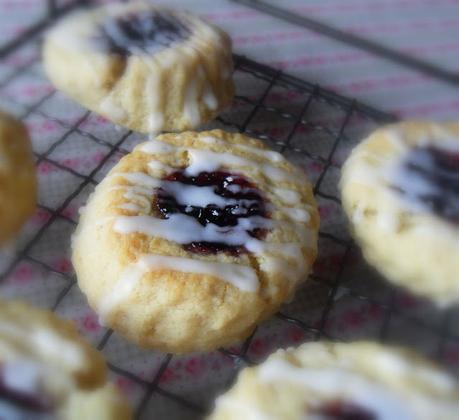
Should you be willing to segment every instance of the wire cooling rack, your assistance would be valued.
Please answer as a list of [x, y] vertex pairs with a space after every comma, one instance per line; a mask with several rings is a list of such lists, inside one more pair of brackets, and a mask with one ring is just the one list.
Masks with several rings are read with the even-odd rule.
[[[52, 310], [62, 317], [74, 320], [80, 330], [106, 357], [112, 378], [133, 404], [138, 419], [201, 418], [211, 408], [215, 397], [232, 384], [239, 369], [262, 360], [275, 349], [318, 339], [342, 340], [373, 339], [407, 345], [439, 360], [453, 371], [459, 368], [459, 343], [458, 310], [440, 311], [428, 302], [420, 300], [390, 286], [366, 265], [348, 233], [338, 197], [337, 186], [341, 165], [354, 145], [371, 130], [381, 124], [396, 120], [392, 116], [241, 56], [235, 56], [235, 79], [237, 91], [233, 106], [205, 128], [222, 128], [246, 133], [261, 139], [306, 171], [313, 184], [321, 215], [319, 254], [313, 273], [292, 301], [270, 320], [263, 323], [245, 342], [210, 353], [178, 356], [140, 349], [100, 325], [77, 286], [69, 259], [70, 238], [78, 219], [78, 209], [111, 167], [145, 137], [114, 125], [67, 99], [50, 85], [43, 73], [39, 56], [41, 35], [39, 30], [26, 33], [1, 51], [0, 106], [22, 119], [29, 127], [36, 159], [40, 190], [38, 208], [11, 251], [4, 251], [0, 258], [0, 293], [5, 297], [19, 298]], [[51, 0], [51, 16], [60, 15], [58, 5]], [[44, 22], [36, 26], [44, 29]]]

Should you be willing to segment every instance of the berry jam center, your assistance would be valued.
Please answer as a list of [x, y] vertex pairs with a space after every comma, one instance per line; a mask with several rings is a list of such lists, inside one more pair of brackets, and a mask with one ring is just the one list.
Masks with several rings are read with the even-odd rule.
[[136, 13], [132, 12], [115, 18], [109, 19], [102, 24], [99, 29], [100, 33], [96, 40], [97, 44], [105, 51], [109, 53], [124, 56], [143, 53], [152, 54], [170, 46], [172, 44], [178, 41], [183, 41], [189, 37], [190, 31], [184, 23], [176, 16], [173, 13], [165, 11], [145, 11]]
[[452, 152], [432, 147], [417, 147], [410, 151], [405, 159], [395, 180], [393, 187], [415, 210], [428, 211], [454, 224], [459, 224], [459, 152]]
[[49, 397], [42, 392], [34, 391], [26, 389], [22, 390], [11, 387], [5, 380], [2, 368], [0, 366], [0, 419], [3, 419], [1, 414], [4, 412], [19, 412], [23, 414], [23, 417], [17, 417], [20, 418], [33, 418], [39, 419], [43, 415], [52, 413], [54, 410], [54, 405]]
[[314, 410], [313, 414], [324, 420], [377, 420], [377, 416], [372, 412], [356, 404], [348, 402], [342, 401], [334, 401], [319, 407], [318, 409]]
[[[179, 184], [190, 185], [197, 187], [213, 187], [213, 193], [226, 201], [225, 205], [212, 203], [201, 206], [189, 205], [179, 202], [174, 194], [165, 188], [158, 189], [156, 200], [156, 207], [162, 218], [167, 220], [171, 215], [179, 213], [195, 219], [201, 225], [213, 224], [218, 226], [231, 228], [237, 226], [241, 219], [256, 216], [265, 218], [269, 217], [266, 206], [266, 202], [261, 193], [253, 184], [242, 176], [221, 171], [213, 172], [202, 172], [195, 176], [187, 176], [182, 170], [166, 176], [163, 180]], [[212, 254], [220, 252], [224, 252], [234, 255], [238, 255], [242, 252], [248, 252], [243, 245], [232, 245], [222, 242], [191, 242], [183, 245], [186, 250], [196, 253], [205, 254]], [[257, 227], [249, 228], [245, 232], [252, 237], [258, 239], [263, 239], [267, 233], [265, 229]]]

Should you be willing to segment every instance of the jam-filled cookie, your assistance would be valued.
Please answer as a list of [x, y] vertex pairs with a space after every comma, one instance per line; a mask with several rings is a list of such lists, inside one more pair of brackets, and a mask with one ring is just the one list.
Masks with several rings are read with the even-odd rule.
[[306, 278], [316, 255], [318, 222], [318, 214], [311, 187], [303, 174], [286, 161], [281, 154], [266, 149], [262, 142], [242, 135], [215, 130], [198, 133], [166, 134], [138, 146], [118, 163], [96, 189], [83, 212], [73, 242], [73, 260], [80, 287], [87, 296], [90, 304], [106, 324], [140, 345], [178, 353], [199, 350], [209, 350], [238, 341], [249, 335], [260, 321], [271, 315], [294, 291], [298, 284]]
[[27, 131], [23, 124], [7, 114], [0, 112], [0, 244], [4, 244], [14, 236], [33, 212], [35, 208], [37, 191], [35, 169], [31, 146]]
[[75, 420], [87, 419], [110, 420], [129, 420], [131, 416], [128, 406], [116, 389], [107, 381], [105, 363], [100, 354], [81, 338], [72, 324], [56, 317], [50, 312], [33, 308], [21, 303], [0, 300], [0, 419]]
[[459, 385], [454, 379], [414, 353], [404, 350], [385, 347], [374, 343], [358, 342], [349, 344], [315, 343], [305, 344], [296, 349], [279, 350], [258, 367], [243, 369], [233, 389], [217, 399], [214, 413], [209, 417], [213, 420], [260, 419], [305, 420], [456, 420], [459, 407]]
[[404, 122], [379, 129], [353, 151], [343, 168], [341, 184], [343, 206], [350, 220], [356, 237], [359, 242], [368, 261], [395, 283], [417, 293], [433, 299], [440, 304], [450, 304], [459, 300], [459, 123], [439, 124], [424, 122]]
[[64, 19], [48, 34], [44, 47], [44, 58], [46, 70], [53, 83], [60, 89], [78, 102], [118, 124], [140, 132], [179, 131], [197, 127], [213, 118], [230, 103], [233, 95], [231, 43], [229, 37], [217, 28], [188, 13], [156, 6], [146, 2], [136, 3], [112, 4], [95, 9], [76, 13]]

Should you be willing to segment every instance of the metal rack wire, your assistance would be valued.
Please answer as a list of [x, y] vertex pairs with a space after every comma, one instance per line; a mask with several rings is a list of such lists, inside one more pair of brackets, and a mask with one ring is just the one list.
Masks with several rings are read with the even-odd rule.
[[[237, 90], [234, 106], [208, 126], [247, 133], [260, 138], [308, 171], [313, 182], [323, 221], [320, 233], [320, 254], [314, 272], [290, 304], [284, 306], [274, 318], [264, 323], [242, 344], [205, 355], [179, 356], [144, 351], [129, 344], [110, 330], [97, 326], [85, 330], [88, 339], [105, 353], [112, 374], [119, 384], [128, 387], [138, 418], [199, 418], [209, 409], [215, 397], [232, 382], [240, 368], [257, 362], [276, 348], [318, 339], [344, 340], [369, 338], [415, 346], [446, 363], [449, 349], [459, 349], [459, 330], [454, 330], [453, 320], [459, 313], [439, 311], [427, 302], [420, 302], [391, 287], [366, 266], [349, 236], [343, 219], [336, 187], [340, 166], [351, 149], [362, 136], [377, 125], [396, 120], [393, 116], [243, 57], [235, 56], [235, 78]], [[32, 133], [38, 173], [54, 171], [56, 175], [43, 185], [34, 226], [26, 229], [19, 241], [15, 252], [0, 256], [0, 294], [25, 299], [55, 311], [62, 316], [72, 318], [88, 309], [67, 261], [70, 235], [76, 224], [77, 215], [68, 210], [79, 206], [113, 164], [143, 138], [139, 135], [98, 120], [97, 116], [66, 99], [47, 84], [38, 55], [34, 54], [0, 81], [0, 105], [30, 124], [39, 121], [44, 124], [53, 124], [56, 129], [52, 136]], [[66, 150], [78, 142], [84, 142], [86, 150], [97, 150], [97, 159], [77, 169], [66, 160]], [[0, 58], [28, 51], [37, 52], [41, 43], [34, 32], [0, 53]], [[41, 282], [36, 286], [19, 287], [22, 271], [31, 268], [40, 274]], [[20, 88], [9, 92], [8, 88], [31, 80], [46, 87], [34, 95], [22, 95]], [[144, 361], [145, 369], [133, 368], [133, 359]], [[56, 3], [49, 1], [51, 16], [56, 16]], [[194, 375], [202, 366], [206, 364], [206, 375]], [[49, 247], [56, 254], [64, 259], [49, 258]], [[192, 386], [186, 373], [192, 374]]]

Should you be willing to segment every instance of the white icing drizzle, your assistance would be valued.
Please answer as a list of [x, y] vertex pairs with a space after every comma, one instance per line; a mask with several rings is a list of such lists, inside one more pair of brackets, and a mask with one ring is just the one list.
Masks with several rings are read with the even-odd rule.
[[251, 267], [238, 264], [210, 262], [188, 258], [157, 255], [152, 254], [140, 257], [138, 261], [128, 266], [120, 277], [119, 281], [103, 299], [99, 304], [99, 312], [102, 318], [107, 318], [113, 309], [121, 302], [129, 296], [141, 280], [142, 276], [148, 272], [166, 269], [182, 272], [213, 276], [223, 280], [246, 292], [256, 292], [259, 286], [258, 279], [255, 271]]
[[[211, 172], [216, 170], [221, 167], [233, 166], [240, 167], [249, 167], [257, 170], [263, 173], [266, 178], [272, 179], [278, 181], [292, 181], [290, 174], [283, 169], [269, 164], [263, 164], [250, 159], [235, 155], [229, 152], [226, 153], [216, 152], [209, 150], [176, 147], [168, 143], [155, 139], [148, 142], [139, 147], [139, 151], [150, 154], [158, 154], [186, 151], [190, 158], [190, 164], [185, 171], [188, 175], [196, 175], [200, 172]], [[262, 154], [263, 150], [254, 148], [254, 153]]]
[[171, 214], [168, 219], [160, 219], [150, 216], [121, 216], [117, 218], [113, 226], [114, 231], [124, 234], [136, 232], [159, 237], [181, 244], [187, 244], [193, 242], [219, 242], [234, 246], [245, 246], [250, 248], [252, 243], [260, 242], [249, 235], [246, 230], [258, 228], [266, 229], [271, 226], [270, 220], [257, 216], [246, 218], [239, 218], [236, 226], [223, 227], [210, 223], [203, 227], [198, 221], [191, 217], [181, 214]]
[[153, 160], [148, 163], [149, 170], [150, 169], [153, 171], [158, 171], [171, 172], [175, 169], [168, 165], [167, 165], [155, 160]]
[[[134, 190], [129, 190], [129, 189], [124, 193], [123, 197], [131, 201], [136, 201], [138, 206], [140, 203], [144, 208], [146, 212], [149, 212], [151, 208], [151, 204], [150, 200], [143, 195], [135, 192]], [[124, 203], [127, 204], [135, 204], [133, 203]]]
[[[26, 359], [20, 359], [12, 360], [2, 363], [2, 380], [6, 388], [14, 392], [24, 395], [35, 395], [52, 394], [46, 389], [46, 379], [52, 375], [54, 384], [59, 386], [54, 387], [61, 393], [69, 392], [73, 384], [70, 376], [66, 376], [63, 372], [53, 368], [52, 366]], [[38, 420], [54, 420], [56, 417], [53, 411], [40, 413], [26, 407], [18, 406], [13, 402], [8, 401], [8, 399], [0, 399], [0, 418], [7, 420], [25, 420], [31, 418]], [[56, 400], [60, 399], [57, 396]]]
[[161, 189], [162, 189], [173, 195], [178, 203], [183, 205], [198, 206], [204, 207], [211, 204], [214, 204], [220, 207], [223, 207], [239, 203], [243, 205], [249, 205], [256, 202], [256, 200], [241, 200], [226, 198], [215, 193], [215, 188], [212, 186], [195, 186], [172, 181], [161, 181]]
[[[258, 155], [262, 156], [271, 161], [275, 163], [281, 162], [285, 160], [283, 156], [279, 153], [274, 151], [261, 149], [261, 148], [240, 144], [233, 143], [232, 142], [232, 146], [236, 148], [236, 150], [245, 151]], [[223, 146], [230, 144], [224, 140], [210, 136], [202, 136], [198, 139], [208, 144], [224, 145]]]
[[151, 140], [147, 142], [142, 144], [138, 149], [142, 152], [149, 154], [158, 154], [171, 153], [175, 151], [176, 147], [168, 143], [155, 139], [151, 139]]
[[185, 117], [190, 123], [193, 127], [199, 125], [201, 121], [200, 112], [198, 104], [198, 87], [196, 79], [190, 79], [186, 90], [183, 107], [183, 113]]
[[135, 188], [143, 187], [145, 192], [148, 191], [146, 188], [149, 188], [149, 195], [152, 193], [152, 189], [160, 187], [162, 181], [147, 174], [142, 172], [124, 172], [122, 173], [117, 173], [113, 174], [113, 177], [121, 177], [133, 184]]
[[192, 176], [198, 175], [201, 172], [213, 172], [224, 166], [249, 166], [254, 164], [254, 162], [244, 158], [228, 153], [220, 153], [207, 150], [193, 149], [188, 149], [188, 153], [190, 158], [190, 163], [185, 170], [185, 174]]
[[120, 121], [126, 119], [127, 115], [123, 108], [115, 104], [113, 100], [110, 96], [106, 96], [101, 102], [99, 106], [102, 113], [106, 114], [108, 117], [113, 119], [117, 121]]
[[188, 81], [188, 85], [185, 92], [183, 107], [183, 113], [185, 117], [190, 123], [193, 126], [198, 126], [201, 122], [201, 118], [199, 98], [199, 89], [201, 86], [204, 90], [207, 83], [204, 72], [201, 65], [199, 62], [201, 58], [199, 52], [195, 49], [189, 46], [184, 46], [182, 49], [182, 54], [187, 55], [193, 60], [199, 60], [197, 66], [189, 69], [190, 73], [194, 75], [194, 77], [190, 77]]
[[[146, 91], [145, 97], [149, 103], [147, 105], [149, 109], [148, 124], [150, 132], [155, 133], [160, 132], [164, 125], [164, 115], [161, 104], [161, 93], [162, 91], [160, 82], [161, 82], [160, 76], [159, 76], [161, 72], [160, 68], [153, 68], [157, 66], [148, 66], [152, 67], [148, 76], [145, 83], [146, 83], [145, 87]], [[145, 63], [148, 61], [144, 59]]]
[[[12, 391], [26, 395], [46, 395], [50, 397], [54, 400], [55, 408], [51, 408], [51, 412], [39, 413], [24, 407], [19, 407], [7, 400], [0, 400], [0, 418], [11, 420], [23, 420], [31, 418], [38, 420], [56, 420], [56, 410], [60, 410], [58, 402], [62, 400], [63, 396], [74, 392], [76, 386], [73, 376], [69, 374], [58, 366], [50, 363], [30, 359], [28, 355], [19, 355], [17, 349], [15, 349], [14, 359], [2, 361], [2, 380], [6, 387]], [[51, 387], [49, 381], [50, 376], [52, 379]]]
[[301, 200], [300, 194], [294, 190], [282, 188], [273, 188], [273, 193], [281, 199], [285, 204], [292, 205], [300, 204]]
[[55, 331], [48, 328], [40, 328], [36, 327], [30, 328], [26, 326], [18, 324], [9, 324], [4, 322], [0, 322], [0, 334], [15, 339], [23, 340], [26, 339], [30, 343], [30, 347], [42, 355], [59, 361], [74, 369], [79, 369], [83, 367], [85, 363], [85, 357], [78, 345], [67, 339], [61, 336]]
[[265, 272], [269, 273], [273, 272], [285, 274], [293, 276], [302, 276], [307, 273], [308, 268], [302, 251], [302, 243], [278, 243], [260, 242], [259, 248], [257, 250], [256, 244], [249, 244], [248, 247], [249, 251], [256, 253], [263, 254], [267, 253], [272, 254], [267, 258], [263, 258], [260, 264], [260, 269]]
[[133, 203], [123, 203], [119, 205], [118, 208], [121, 209], [134, 212], [139, 212], [141, 211], [141, 207]]
[[3, 363], [1, 375], [3, 382], [7, 388], [11, 390], [28, 394], [33, 394], [38, 393], [41, 391], [40, 387], [43, 376], [43, 366], [37, 363], [27, 359], [22, 359], [20, 360], [10, 361], [4, 364]]
[[217, 109], [218, 107], [218, 100], [213, 91], [211, 84], [209, 82], [204, 85], [204, 89], [202, 98], [204, 102], [208, 109], [213, 111]]
[[[141, 186], [145, 189], [140, 192], [145, 191], [146, 195], [153, 195], [153, 188], [160, 188], [174, 196], [179, 204], [204, 207], [211, 204], [223, 207], [239, 203], [245, 205], [249, 205], [255, 201], [251, 200], [240, 200], [223, 197], [215, 193], [213, 186], [195, 186], [173, 181], [161, 180], [139, 172], [134, 173], [117, 173], [112, 176], [120, 176], [131, 182]], [[124, 194], [126, 198], [134, 197], [128, 193]], [[144, 187], [151, 187], [149, 189]]]
[[351, 402], [371, 411], [377, 415], [378, 420], [415, 420], [417, 416], [401, 397], [380, 385], [341, 368], [324, 368], [320, 369], [308, 368], [300, 368], [280, 359], [273, 358], [268, 360], [259, 367], [258, 374], [260, 381], [267, 383], [289, 382], [300, 385], [318, 394], [324, 399], [331, 399], [336, 398]]
[[250, 402], [243, 401], [236, 399], [224, 394], [218, 397], [215, 401], [216, 410], [219, 411], [222, 409], [228, 412], [234, 418], [242, 419], [247, 420], [276, 420], [272, 416], [265, 413], [260, 409], [254, 405], [251, 405]]
[[76, 368], [82, 368], [85, 363], [85, 358], [80, 348], [73, 342], [60, 336], [50, 329], [37, 329], [28, 335], [31, 345], [38, 349], [46, 356], [62, 361], [69, 366]]
[[282, 207], [281, 210], [288, 218], [296, 222], [303, 223], [307, 223], [310, 219], [310, 215], [306, 210], [299, 208]]

